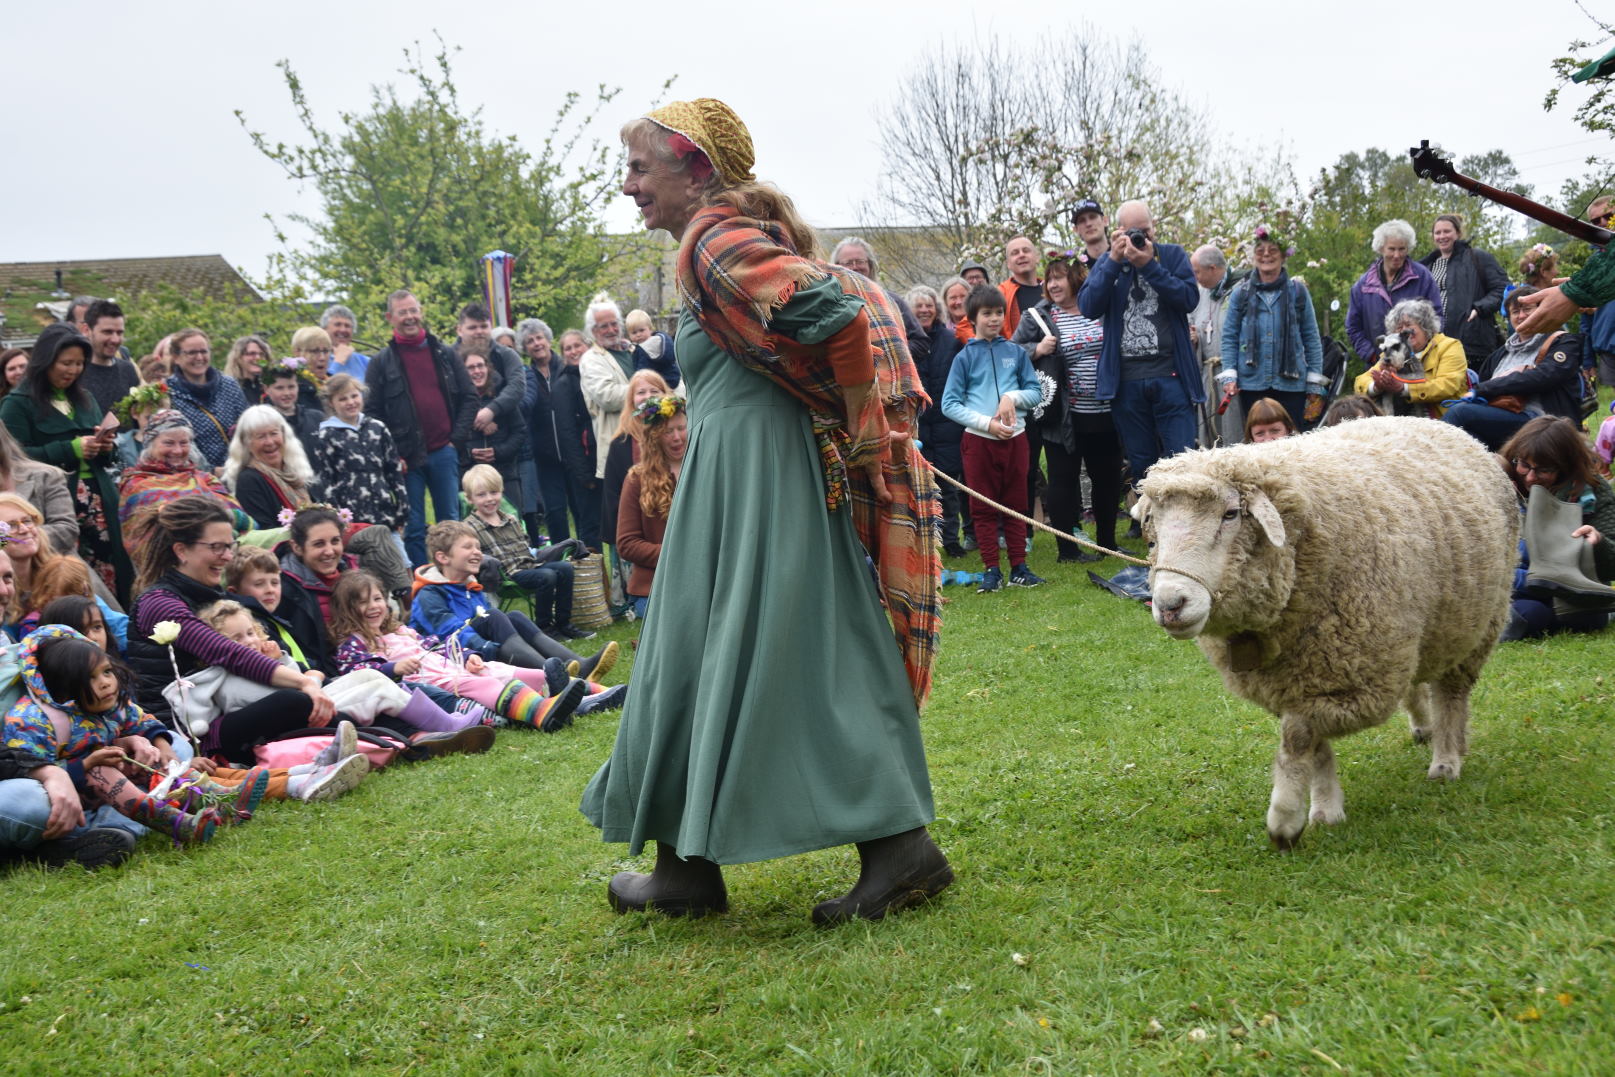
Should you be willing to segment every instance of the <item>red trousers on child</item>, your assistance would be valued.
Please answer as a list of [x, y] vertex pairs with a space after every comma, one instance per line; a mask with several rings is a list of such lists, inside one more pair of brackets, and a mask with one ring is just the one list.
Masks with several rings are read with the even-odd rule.
[[[1029, 462], [1028, 441], [1023, 433], [1006, 440], [980, 436], [966, 432], [961, 441], [965, 485], [1022, 514], [1027, 513], [1027, 477]], [[984, 568], [999, 566], [998, 528], [1002, 524], [1011, 567], [1024, 564], [1026, 556], [1027, 526], [1019, 519], [999, 512], [978, 499], [971, 498], [971, 511], [979, 552]]]

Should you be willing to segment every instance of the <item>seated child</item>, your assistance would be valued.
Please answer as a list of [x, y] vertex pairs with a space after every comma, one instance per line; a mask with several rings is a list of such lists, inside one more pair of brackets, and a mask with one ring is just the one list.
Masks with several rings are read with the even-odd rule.
[[[296, 799], [311, 801], [331, 799], [355, 787], [368, 771], [368, 763], [336, 765], [353, 756], [351, 749], [340, 759], [335, 751], [329, 763], [316, 762], [288, 768], [270, 768], [265, 799]], [[99, 610], [91, 600], [75, 595], [58, 598], [41, 612], [41, 624], [62, 625], [76, 629], [92, 642], [105, 648], [106, 629]], [[252, 775], [252, 771], [228, 767], [198, 756], [191, 766], [225, 787], [235, 787]], [[178, 691], [171, 695], [165, 690], [177, 717], [180, 713]], [[198, 671], [197, 679], [222, 671], [218, 666]], [[238, 642], [246, 642], [245, 637], [230, 636]], [[246, 681], [266, 693], [270, 690]]]
[[499, 511], [504, 489], [503, 478], [495, 468], [484, 463], [471, 467], [462, 478], [462, 488], [474, 511], [467, 520], [478, 541], [486, 560], [477, 577], [485, 587], [496, 588], [501, 578], [508, 578], [533, 595], [535, 613], [541, 632], [567, 639], [586, 639], [595, 635], [571, 624], [574, 569], [566, 554], [573, 550], [584, 551], [581, 541], [571, 539], [531, 552], [522, 522]]
[[[967, 297], [966, 310], [976, 334], [955, 357], [941, 399], [942, 414], [965, 428], [961, 449], [966, 485], [1023, 516], [1029, 513], [1027, 479], [1030, 464], [1025, 415], [1042, 401], [1042, 389], [1025, 349], [1004, 339], [1005, 298], [995, 287], [979, 284]], [[994, 536], [1002, 524], [1011, 567], [1009, 585], [1034, 586], [1045, 582], [1026, 566], [1027, 526], [1017, 517], [998, 512], [980, 500], [972, 499], [971, 511], [976, 536]], [[985, 571], [978, 592], [997, 591], [1004, 583], [997, 545], [983, 537], [978, 548]]]
[[22, 617], [18, 627], [19, 638], [45, 622], [40, 620], [40, 611], [51, 602], [63, 596], [80, 595], [93, 599], [110, 640], [97, 642], [112, 655], [121, 655], [127, 644], [128, 615], [111, 608], [93, 592], [89, 566], [75, 556], [62, 556], [45, 563], [33, 577], [30, 599], [34, 608]]
[[616, 661], [617, 645], [614, 641], [586, 660], [545, 634], [522, 613], [500, 611], [485, 594], [476, 578], [484, 557], [475, 530], [462, 521], [440, 521], [427, 530], [426, 548], [433, 565], [416, 570], [409, 623], [421, 636], [435, 636], [483, 659], [496, 659], [509, 665], [539, 670], [547, 659], [559, 657], [563, 662], [580, 664], [572, 674], [594, 680], [604, 676]]
[[170, 834], [177, 844], [208, 841], [219, 825], [246, 821], [264, 796], [270, 778], [267, 769], [255, 768], [236, 788], [225, 787], [194, 771], [186, 771], [185, 781], [191, 794], [206, 804], [193, 813], [141, 790], [130, 778], [164, 773], [176, 759], [171, 748], [173, 733], [131, 699], [132, 672], [69, 626], [50, 624], [31, 632], [22, 644], [22, 677], [26, 692], [5, 717], [5, 743], [65, 769], [82, 798], [93, 807], [104, 803], [134, 822]]
[[[575, 710], [582, 713], [621, 703], [621, 697], [567, 676], [562, 661], [552, 659], [543, 670], [526, 669], [499, 662], [490, 662], [450, 641], [422, 635], [397, 621], [378, 580], [364, 572], [343, 576], [332, 595], [332, 635], [337, 641], [337, 660], [340, 669], [372, 668], [410, 683], [426, 683], [476, 701], [510, 721], [551, 733], [570, 724]], [[597, 688], [597, 696], [585, 697], [592, 687]]]

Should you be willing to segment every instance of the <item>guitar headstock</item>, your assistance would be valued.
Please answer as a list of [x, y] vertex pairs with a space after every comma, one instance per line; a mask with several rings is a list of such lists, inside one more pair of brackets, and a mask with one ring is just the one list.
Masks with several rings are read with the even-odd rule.
[[1450, 160], [1440, 156], [1431, 148], [1428, 140], [1421, 140], [1420, 146], [1408, 150], [1416, 176], [1438, 183], [1454, 182], [1456, 173]]

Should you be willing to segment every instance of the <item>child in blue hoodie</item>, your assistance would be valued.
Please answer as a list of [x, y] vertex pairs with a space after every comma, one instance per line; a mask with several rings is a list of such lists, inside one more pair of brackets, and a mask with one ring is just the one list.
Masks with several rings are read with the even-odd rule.
[[[1025, 413], [1041, 401], [1041, 387], [1026, 350], [1004, 338], [1005, 305], [1003, 295], [991, 286], [979, 285], [967, 296], [966, 311], [976, 334], [955, 357], [942, 397], [943, 414], [966, 429], [961, 445], [965, 483], [972, 489], [1022, 514], [1027, 513], [1027, 481], [1029, 454], [1025, 431]], [[990, 541], [1002, 523], [1011, 566], [1009, 584], [1029, 587], [1045, 582], [1026, 566], [1027, 530], [1021, 519], [1001, 513], [977, 499], [971, 499], [972, 516], [985, 572], [977, 593], [997, 591], [1004, 583], [996, 542]]]

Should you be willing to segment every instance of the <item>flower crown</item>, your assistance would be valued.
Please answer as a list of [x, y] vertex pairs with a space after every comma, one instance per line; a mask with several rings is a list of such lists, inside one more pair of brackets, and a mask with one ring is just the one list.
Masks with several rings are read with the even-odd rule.
[[288, 527], [299, 512], [315, 509], [321, 509], [335, 512], [345, 528], [353, 523], [354, 518], [352, 512], [347, 508], [340, 508], [324, 503], [311, 503], [298, 509], [284, 508], [277, 514], [277, 522], [284, 527]]
[[1067, 248], [1059, 250], [1047, 249], [1044, 256], [1046, 274], [1048, 266], [1057, 261], [1075, 262], [1086, 267], [1091, 267], [1092, 260], [1085, 249], [1071, 248]]
[[685, 401], [675, 396], [664, 397], [650, 397], [635, 409], [634, 416], [638, 421], [648, 427], [653, 427], [685, 411]]
[[170, 393], [166, 384], [160, 381], [140, 385], [113, 405], [112, 410], [119, 420], [121, 425], [128, 425], [135, 409], [145, 409], [160, 410], [169, 406]]
[[284, 358], [263, 365], [260, 372], [260, 382], [266, 385], [277, 378], [291, 375], [304, 381], [318, 389], [320, 385], [319, 380], [302, 357], [293, 357]]
[[1286, 257], [1293, 256], [1296, 252], [1296, 248], [1292, 245], [1287, 244], [1277, 231], [1268, 225], [1264, 223], [1256, 226], [1254, 233], [1252, 246], [1265, 242], [1272, 243], [1280, 247]]
[[12, 529], [11, 525], [3, 521], [0, 521], [0, 549], [2, 549], [12, 541], [11, 534]]
[[1531, 275], [1538, 271], [1539, 265], [1556, 256], [1552, 247], [1544, 243], [1536, 243], [1527, 252], [1527, 256], [1535, 256], [1524, 262], [1524, 267], [1526, 274]]

